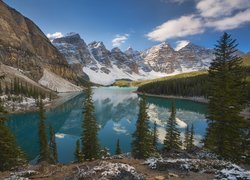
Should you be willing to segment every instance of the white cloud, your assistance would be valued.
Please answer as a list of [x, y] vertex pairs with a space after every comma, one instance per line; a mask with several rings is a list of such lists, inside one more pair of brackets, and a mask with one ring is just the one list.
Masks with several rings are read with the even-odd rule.
[[215, 18], [219, 17], [223, 17], [231, 15], [237, 10], [244, 10], [248, 8], [250, 8], [250, 4], [249, 0], [202, 0], [197, 3], [196, 7], [199, 12], [201, 16], [206, 17]]
[[197, 34], [202, 33], [204, 32], [204, 28], [203, 24], [202, 19], [194, 15], [191, 15], [187, 16], [183, 16], [177, 19], [171, 20], [168, 21], [157, 27], [151, 32], [146, 35], [150, 40], [160, 41], [164, 41], [167, 39], [179, 37], [185, 37], [185, 36]]
[[[193, 0], [196, 4], [196, 10], [195, 15], [193, 14], [182, 16], [178, 18], [167, 21], [161, 25], [157, 27], [146, 35], [149, 40], [160, 41], [165, 41], [168, 39], [182, 37], [204, 33], [208, 29], [213, 29], [219, 31], [223, 31], [237, 28], [250, 22], [250, 4], [249, 0]], [[176, 1], [182, 2], [184, 0], [160, 0], [163, 2], [171, 1], [172, 2]]]
[[207, 27], [211, 27], [216, 29], [217, 30], [222, 31], [226, 30], [233, 29], [237, 28], [246, 23], [250, 22], [250, 9], [249, 9], [235, 15], [235, 16], [230, 17], [226, 17], [226, 18], [213, 21], [208, 21], [206, 24]]
[[119, 134], [124, 134], [122, 133], [126, 134], [127, 132], [126, 128], [125, 127], [120, 125], [121, 124], [115, 123], [113, 125], [113, 130]]
[[55, 137], [62, 139], [65, 137], [65, 134], [59, 133], [54, 135], [56, 136]]
[[125, 43], [129, 36], [129, 34], [125, 34], [123, 35], [116, 35], [114, 39], [112, 41], [112, 46], [114, 47], [118, 47], [122, 44]]
[[182, 41], [177, 41], [176, 44], [175, 51], [178, 51], [184, 47], [188, 44], [189, 44], [189, 41], [185, 40], [180, 40]]
[[52, 34], [48, 33], [47, 36], [50, 40], [53, 40], [57, 38], [63, 37], [63, 34], [60, 32], [56, 32]]

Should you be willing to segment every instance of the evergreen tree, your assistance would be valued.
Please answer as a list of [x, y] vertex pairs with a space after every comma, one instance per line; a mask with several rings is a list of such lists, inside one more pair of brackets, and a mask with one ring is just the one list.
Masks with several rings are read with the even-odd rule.
[[189, 150], [192, 150], [194, 146], [194, 127], [192, 123], [190, 131], [190, 135], [188, 143]]
[[167, 123], [166, 132], [166, 134], [164, 142], [164, 149], [168, 151], [171, 150], [175, 149], [176, 150], [181, 149], [181, 145], [180, 134], [179, 130], [177, 129], [176, 114], [176, 106], [174, 102], [172, 104], [171, 110], [171, 114]]
[[80, 140], [77, 140], [76, 143], [76, 147], [74, 155], [75, 157], [75, 162], [79, 163], [82, 162], [83, 162], [83, 155], [81, 151], [80, 144]]
[[132, 136], [132, 155], [136, 158], [143, 159], [149, 157], [155, 150], [153, 144], [153, 136], [151, 131], [149, 127], [149, 118], [147, 112], [148, 106], [147, 108], [146, 101], [144, 94], [143, 96], [140, 100], [139, 105], [139, 110], [138, 119], [136, 123], [136, 129]]
[[98, 138], [98, 125], [96, 121], [92, 96], [92, 90], [90, 86], [88, 86], [86, 90], [86, 95], [85, 99], [83, 112], [84, 118], [82, 126], [83, 130], [81, 137], [82, 145], [82, 151], [84, 155], [84, 159], [89, 160], [95, 159], [99, 158], [99, 154], [100, 150]]
[[6, 82], [5, 85], [5, 94], [8, 95], [9, 93], [9, 88]]
[[39, 135], [38, 133], [39, 141], [39, 155], [38, 162], [44, 162], [42, 161], [49, 162], [50, 162], [50, 156], [48, 142], [46, 134], [45, 116], [45, 112], [42, 100], [40, 98], [39, 105]]
[[190, 136], [189, 125], [187, 125], [185, 133], [184, 142], [183, 144], [186, 151], [189, 151], [190, 148], [189, 145]]
[[58, 161], [57, 147], [56, 142], [54, 128], [53, 130], [52, 126], [50, 126], [50, 141], [49, 145], [51, 158], [51, 162], [54, 164], [56, 164]]
[[239, 149], [242, 143], [243, 132], [241, 129], [244, 123], [243, 118], [238, 114], [243, 110], [245, 103], [245, 71], [242, 65], [241, 58], [237, 54], [237, 48], [236, 40], [233, 40], [230, 35], [225, 32], [218, 42], [214, 49], [215, 53], [215, 58], [211, 64], [209, 71], [209, 97], [208, 118], [210, 119], [205, 140], [205, 147], [218, 154], [224, 157], [233, 161], [238, 161], [242, 154], [242, 150]]
[[153, 136], [153, 145], [155, 148], [156, 150], [157, 148], [157, 142], [158, 138], [157, 127], [156, 120], [154, 123]]
[[17, 144], [14, 136], [11, 132], [6, 126], [5, 124], [5, 120], [6, 120], [2, 115], [6, 113], [2, 104], [2, 101], [0, 101], [0, 171], [9, 170], [20, 166], [26, 164], [25, 156], [23, 152]]
[[119, 139], [117, 139], [116, 148], [115, 154], [117, 155], [122, 154], [122, 149], [121, 151]]

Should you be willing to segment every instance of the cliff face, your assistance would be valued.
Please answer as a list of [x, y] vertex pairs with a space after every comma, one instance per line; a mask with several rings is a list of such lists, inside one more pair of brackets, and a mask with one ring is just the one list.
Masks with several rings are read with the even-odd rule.
[[43, 69], [45, 67], [51, 70], [55, 73], [63, 77], [72, 81], [77, 80], [76, 75], [70, 68], [64, 56], [60, 54], [58, 50], [54, 47], [44, 33], [40, 30], [38, 26], [29, 19], [25, 17], [14, 9], [10, 7], [2, 1], [0, 0], [0, 61], [5, 64], [9, 65], [13, 67], [22, 69], [26, 75], [37, 81], [42, 77]]

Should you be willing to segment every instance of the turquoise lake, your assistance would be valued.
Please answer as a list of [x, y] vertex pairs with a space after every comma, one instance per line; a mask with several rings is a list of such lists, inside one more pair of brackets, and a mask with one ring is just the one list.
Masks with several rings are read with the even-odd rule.
[[[135, 129], [135, 124], [137, 119], [138, 107], [138, 95], [132, 92], [136, 89], [130, 88], [119, 88], [112, 87], [108, 88], [99, 88], [93, 89], [93, 97], [95, 108], [95, 112], [98, 123], [100, 127], [99, 134], [100, 143], [102, 147], [107, 147], [113, 155], [115, 148], [115, 143], [119, 137], [121, 146], [123, 152], [130, 152], [131, 148], [131, 136]], [[46, 112], [46, 124], [54, 127], [56, 134], [56, 139], [58, 150], [59, 162], [66, 163], [73, 161], [76, 140], [80, 137], [82, 130], [81, 126], [83, 119], [82, 109], [84, 98], [84, 92], [63, 104], [53, 109]], [[28, 113], [13, 114], [8, 116], [7, 125], [15, 135], [18, 143], [25, 152], [31, 161], [37, 157], [39, 149], [38, 140], [38, 112], [30, 112]], [[183, 136], [186, 126], [193, 124], [195, 129], [195, 141], [198, 145], [204, 136], [207, 125], [206, 118], [207, 108], [206, 104], [185, 100], [176, 99], [177, 113], [177, 118], [178, 126]], [[165, 126], [170, 114], [169, 110], [172, 100], [152, 97], [147, 97], [148, 107], [148, 112], [152, 126], [156, 120], [159, 137], [159, 145], [160, 147], [165, 135]]]

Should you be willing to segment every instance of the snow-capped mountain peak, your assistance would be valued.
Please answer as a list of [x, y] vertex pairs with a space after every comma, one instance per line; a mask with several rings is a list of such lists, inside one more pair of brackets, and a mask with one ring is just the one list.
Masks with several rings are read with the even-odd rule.
[[89, 76], [90, 81], [105, 85], [113, 83], [116, 79], [129, 79], [133, 80], [146, 79], [150, 79], [179, 73], [204, 69], [208, 68], [210, 63], [213, 58], [213, 54], [211, 50], [189, 43], [178, 51], [176, 51], [166, 42], [156, 45], [151, 48], [141, 52], [135, 50], [131, 47], [124, 51], [116, 47], [109, 51], [105, 46], [103, 42], [97, 41], [92, 42], [87, 45], [78, 33], [69, 33], [71, 34], [54, 40], [53, 43], [66, 58], [69, 63], [74, 67], [77, 67], [77, 72], [82, 71]]

